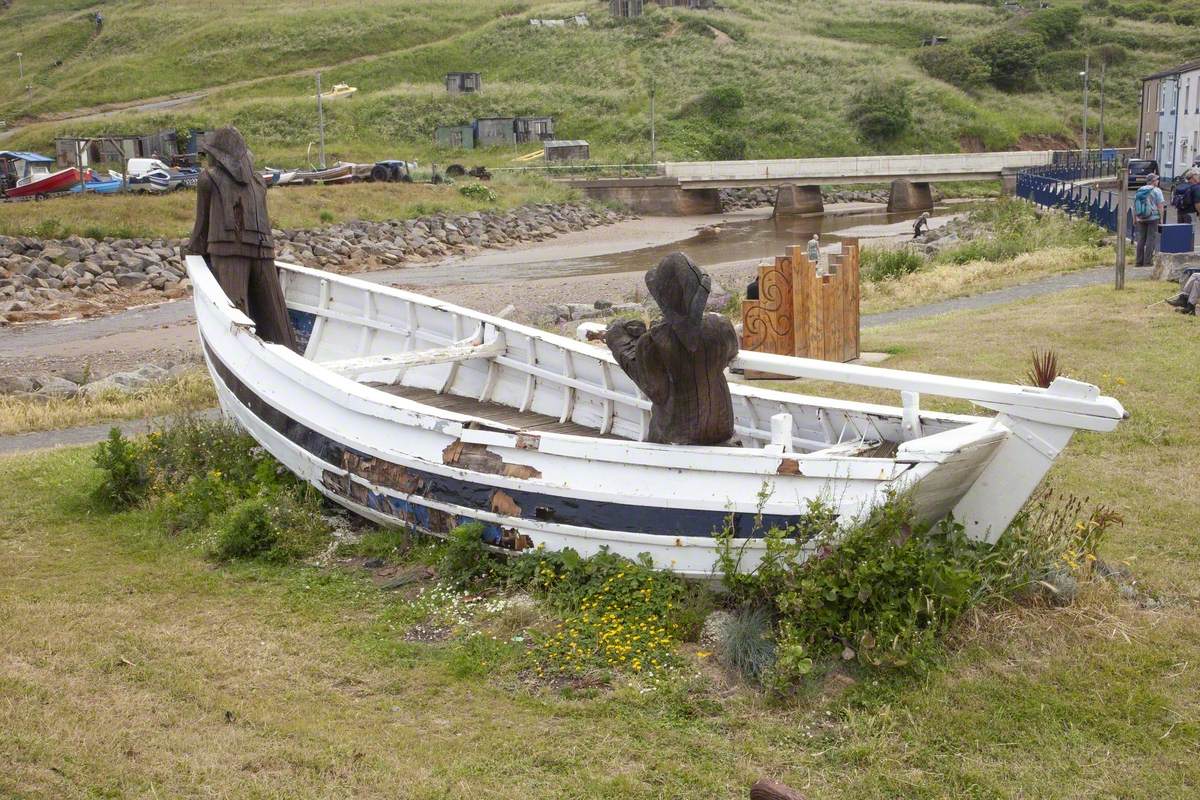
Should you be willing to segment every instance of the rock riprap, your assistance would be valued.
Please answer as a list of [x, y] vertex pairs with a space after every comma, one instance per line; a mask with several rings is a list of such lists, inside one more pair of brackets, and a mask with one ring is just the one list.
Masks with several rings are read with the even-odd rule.
[[[54, 318], [72, 313], [93, 313], [134, 303], [183, 297], [190, 287], [182, 255], [183, 239], [94, 239], [76, 236], [52, 240], [23, 236], [0, 236], [0, 323]], [[406, 263], [469, 253], [486, 248], [503, 248], [614, 223], [630, 217], [622, 212], [580, 204], [538, 204], [501, 212], [442, 213], [405, 221], [352, 221], [319, 229], [274, 231], [278, 258], [306, 266], [341, 272], [355, 272], [393, 267]]]

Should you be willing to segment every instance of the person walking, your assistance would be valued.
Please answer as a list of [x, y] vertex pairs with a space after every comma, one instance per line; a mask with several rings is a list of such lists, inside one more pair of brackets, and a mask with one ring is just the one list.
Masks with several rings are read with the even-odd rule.
[[929, 224], [930, 214], [926, 211], [921, 214], [914, 223], [913, 230], [913, 238], [914, 240], [920, 237], [924, 233], [929, 231]]
[[1193, 166], [1186, 171], [1184, 177], [1186, 182], [1176, 190], [1178, 197], [1173, 197], [1173, 202], [1177, 211], [1177, 221], [1182, 224], [1191, 224], [1194, 215], [1200, 213], [1200, 169]]
[[815, 232], [807, 244], [807, 259], [820, 271], [821, 252], [820, 248], [819, 235]]
[[1165, 200], [1159, 185], [1159, 175], [1152, 173], [1147, 176], [1147, 183], [1139, 189], [1135, 195], [1133, 205], [1137, 246], [1136, 253], [1136, 266], [1150, 266], [1158, 245], [1159, 228], [1165, 213]]

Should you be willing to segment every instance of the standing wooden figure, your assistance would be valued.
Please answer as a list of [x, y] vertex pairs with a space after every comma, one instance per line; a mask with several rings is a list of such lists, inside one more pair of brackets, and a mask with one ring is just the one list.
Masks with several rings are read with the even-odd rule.
[[639, 320], [613, 321], [605, 332], [605, 341], [618, 363], [652, 402], [648, 441], [657, 443], [713, 445], [726, 443], [735, 434], [731, 397], [723, 371], [739, 353], [738, 337], [731, 323], [721, 315], [704, 313], [712, 280], [682, 253], [672, 253], [646, 274], [647, 287], [663, 313], [663, 319], [648, 328]]
[[273, 237], [266, 207], [266, 187], [254, 169], [251, 154], [239, 130], [230, 126], [216, 130], [203, 140], [198, 149], [211, 160], [198, 181], [196, 221], [188, 248], [191, 253], [204, 256], [219, 284], [234, 305], [254, 320], [258, 337], [296, 350], [295, 333], [290, 323], [274, 259]]

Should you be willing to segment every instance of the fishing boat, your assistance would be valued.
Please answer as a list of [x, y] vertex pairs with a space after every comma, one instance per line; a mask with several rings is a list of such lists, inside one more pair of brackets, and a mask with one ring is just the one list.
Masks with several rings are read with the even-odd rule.
[[339, 163], [325, 169], [315, 170], [297, 171], [294, 176], [294, 182], [307, 183], [322, 183], [326, 184], [347, 182], [353, 179], [354, 171], [354, 165], [350, 163]]
[[77, 184], [79, 180], [79, 171], [73, 167], [51, 173], [49, 166], [54, 160], [36, 153], [21, 151], [0, 151], [0, 193], [6, 198], [41, 197], [60, 192], [69, 191], [72, 185]]
[[84, 180], [73, 185], [69, 190], [74, 193], [87, 193], [110, 194], [120, 192], [122, 185], [122, 180], [119, 174], [114, 178], [113, 173], [109, 173], [108, 179], [102, 179], [89, 169], [84, 172]]
[[[900, 392], [900, 406], [888, 406], [731, 385], [738, 446], [684, 446], [647, 443], [651, 405], [604, 348], [401, 290], [277, 261], [290, 318], [302, 352], [260, 340], [250, 319], [232, 305], [200, 257], [187, 257], [204, 354], [223, 410], [288, 468], [334, 501], [378, 523], [443, 535], [461, 523], [479, 521], [488, 544], [507, 550], [572, 548], [584, 556], [606, 549], [631, 558], [646, 552], [657, 566], [695, 577], [710, 577], [717, 561], [713, 533], [728, 529], [742, 541], [742, 568], [752, 568], [763, 554], [763, 531], [800, 524], [812, 501], [827, 503], [845, 522], [858, 518], [896, 492], [910, 493], [918, 516], [931, 521], [952, 513], [976, 539], [994, 541], [1004, 531], [1077, 430], [1109, 431], [1127, 415], [1120, 404], [1091, 385], [1060, 376], [1046, 389], [742, 351], [734, 367]], [[923, 393], [969, 400], [994, 416], [937, 413], [920, 407]]]

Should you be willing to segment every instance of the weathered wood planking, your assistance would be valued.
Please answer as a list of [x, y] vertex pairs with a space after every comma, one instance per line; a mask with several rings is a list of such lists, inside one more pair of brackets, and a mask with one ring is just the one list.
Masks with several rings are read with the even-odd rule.
[[[859, 247], [856, 239], [844, 241], [842, 253], [829, 255], [829, 275], [817, 275], [816, 266], [808, 260], [806, 247], [790, 246], [787, 254], [759, 267], [760, 300], [743, 302], [743, 349], [833, 361], [849, 361], [859, 357]], [[774, 378], [779, 376], [750, 372], [745, 376], [750, 379]]]

